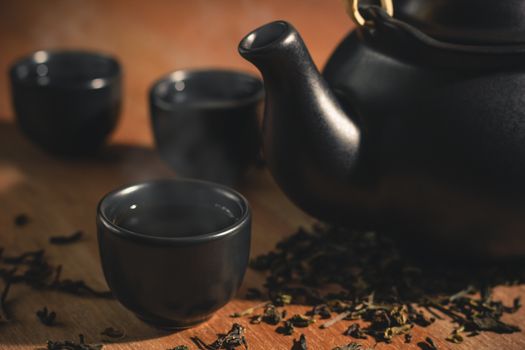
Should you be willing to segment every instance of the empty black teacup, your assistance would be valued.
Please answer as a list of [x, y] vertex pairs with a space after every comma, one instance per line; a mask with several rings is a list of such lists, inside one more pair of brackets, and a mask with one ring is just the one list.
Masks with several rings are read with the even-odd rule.
[[18, 125], [32, 141], [46, 150], [55, 154], [72, 155], [92, 153], [98, 150], [117, 123], [121, 100], [121, 68], [116, 59], [99, 53], [79, 51], [38, 51], [15, 62], [10, 69], [12, 99]]
[[150, 107], [153, 129], [157, 147], [164, 160], [174, 168], [179, 175], [207, 180], [231, 185], [235, 183], [246, 169], [256, 161], [259, 153], [260, 138], [257, 117], [264, 93], [263, 84], [259, 78], [242, 72], [227, 70], [178, 70], [163, 77], [155, 83], [150, 90]]
[[202, 181], [186, 180], [157, 180], [124, 187], [109, 193], [99, 203], [97, 219], [99, 248], [105, 278], [115, 297], [126, 307], [143, 320], [160, 328], [173, 329], [190, 327], [206, 320], [234, 296], [242, 281], [249, 260], [251, 215], [247, 201], [237, 192], [225, 186]]

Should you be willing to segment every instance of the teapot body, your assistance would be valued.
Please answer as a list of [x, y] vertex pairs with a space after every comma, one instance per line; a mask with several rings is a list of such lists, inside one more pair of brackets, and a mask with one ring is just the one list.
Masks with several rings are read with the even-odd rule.
[[347, 182], [352, 194], [347, 206], [331, 211], [335, 215], [326, 219], [366, 228], [378, 228], [401, 232], [424, 239], [433, 236], [450, 246], [450, 241], [462, 248], [479, 245], [476, 251], [485, 250], [487, 254], [509, 253], [509, 246], [517, 254], [525, 253], [525, 247], [519, 238], [525, 231], [525, 52], [520, 45], [489, 47], [445, 43], [385, 22], [377, 21], [373, 28], [362, 27], [345, 38], [326, 65], [323, 75], [339, 101], [361, 130], [360, 158], [355, 172]]
[[[480, 30], [464, 31], [463, 36], [444, 30], [439, 15], [427, 31], [438, 34], [434, 37], [410, 24], [409, 17], [416, 24], [420, 1], [430, 6], [429, 0], [397, 0], [397, 10], [406, 9], [405, 20], [389, 16], [386, 7], [370, 6], [359, 10], [364, 24], [345, 38], [328, 62], [322, 75], [316, 68], [299, 34], [289, 22], [277, 21], [259, 27], [244, 37], [239, 44], [239, 53], [256, 66], [263, 75], [266, 93], [263, 129], [264, 156], [276, 182], [292, 201], [306, 212], [319, 219], [361, 229], [372, 229], [399, 236], [405, 241], [422, 243], [440, 251], [487, 257], [525, 254], [525, 77], [525, 43], [512, 41], [513, 31], [499, 31], [485, 43], [478, 42]], [[442, 0], [435, 8], [440, 11], [460, 2]], [[446, 41], [452, 34], [458, 41]]]

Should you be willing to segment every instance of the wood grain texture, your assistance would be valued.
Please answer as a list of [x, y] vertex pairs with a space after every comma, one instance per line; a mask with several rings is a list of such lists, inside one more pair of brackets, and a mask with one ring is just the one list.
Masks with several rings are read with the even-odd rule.
[[[3, 73], [16, 57], [39, 48], [88, 48], [114, 53], [123, 63], [125, 74], [124, 108], [121, 122], [103, 158], [83, 160], [59, 160], [44, 154], [21, 136], [12, 122], [8, 83], [5, 74], [0, 75], [0, 129], [0, 245], [13, 254], [44, 247], [52, 264], [64, 264], [64, 277], [81, 278], [99, 289], [106, 289], [99, 262], [95, 228], [95, 205], [104, 193], [122, 184], [153, 178], [174, 176], [153, 150], [146, 100], [146, 93], [153, 80], [168, 71], [178, 68], [212, 66], [231, 67], [254, 71], [236, 52], [237, 41], [248, 31], [265, 22], [279, 18], [290, 20], [301, 32], [316, 61], [322, 65], [337, 43], [351, 26], [339, 1], [313, 0], [234, 0], [150, 1], [128, 0], [112, 1], [20, 0], [2, 1], [0, 5], [0, 69]], [[232, 319], [227, 316], [255, 304], [242, 298], [247, 287], [259, 287], [264, 277], [249, 270], [244, 284], [237, 298], [217, 313], [209, 322], [188, 330], [170, 334], [153, 329], [137, 319], [115, 301], [81, 298], [54, 292], [39, 292], [22, 285], [15, 285], [7, 301], [13, 318], [9, 323], [0, 325], [0, 349], [33, 349], [44, 346], [46, 340], [73, 339], [82, 332], [90, 342], [99, 342], [102, 329], [110, 326], [125, 330], [128, 335], [122, 342], [106, 345], [108, 350], [167, 349], [183, 343], [193, 348], [190, 336], [198, 336], [206, 342], [214, 341], [217, 333], [226, 332], [236, 320], [247, 327], [247, 339], [251, 349], [291, 349], [292, 339], [304, 333], [311, 349], [331, 349], [352, 340], [342, 335], [347, 324], [342, 323], [326, 330], [313, 326], [290, 337], [275, 334], [275, 327], [264, 325], [251, 326], [246, 319]], [[250, 201], [254, 215], [252, 256], [272, 248], [277, 241], [291, 233], [300, 225], [309, 225], [312, 221], [286, 199], [266, 172], [253, 170], [239, 188]], [[420, 349], [416, 344], [427, 336], [433, 337], [441, 349], [525, 349], [524, 333], [509, 335], [483, 334], [460, 345], [453, 345], [444, 341], [452, 326], [449, 322], [439, 321], [429, 328], [415, 331], [413, 344], [403, 344], [399, 338], [389, 345], [379, 344], [376, 349]], [[70, 246], [49, 246], [48, 236], [69, 233], [78, 229], [84, 230], [87, 235], [82, 241]], [[57, 311], [59, 325], [51, 328], [40, 325], [34, 312], [44, 306]], [[517, 295], [525, 296], [525, 287], [497, 288], [496, 295], [508, 303]], [[22, 211], [30, 216], [32, 222], [24, 228], [14, 227], [13, 217]], [[505, 320], [525, 327], [525, 310], [506, 316]], [[304, 313], [307, 308], [298, 306], [289, 309], [289, 313]]]
[[[10, 255], [45, 247], [51, 264], [64, 264], [64, 278], [83, 279], [98, 289], [107, 289], [100, 268], [96, 239], [95, 216], [97, 202], [104, 193], [121, 184], [154, 178], [175, 176], [162, 162], [152, 148], [121, 144], [110, 146], [104, 156], [98, 159], [69, 161], [53, 158], [37, 149], [25, 139], [11, 123], [1, 122], [0, 128], [0, 243]], [[291, 349], [292, 340], [304, 332], [312, 349], [331, 349], [352, 340], [341, 334], [349, 323], [343, 322], [323, 331], [315, 325], [303, 330], [299, 329], [293, 337], [276, 334], [274, 325], [250, 325], [247, 318], [233, 319], [228, 317], [231, 313], [243, 310], [258, 303], [242, 299], [247, 287], [260, 287], [264, 276], [249, 270], [237, 298], [222, 309], [208, 322], [191, 329], [172, 334], [156, 330], [143, 323], [116, 301], [77, 297], [55, 292], [41, 292], [22, 285], [14, 285], [8, 299], [12, 321], [0, 325], [0, 349], [32, 349], [44, 345], [46, 340], [74, 339], [78, 333], [85, 334], [89, 341], [98, 342], [101, 338], [99, 334], [106, 327], [124, 329], [129, 336], [117, 343], [107, 345], [107, 349], [167, 349], [184, 343], [194, 349], [189, 337], [197, 336], [211, 343], [218, 333], [226, 332], [235, 321], [247, 327], [247, 339], [251, 349]], [[276, 242], [292, 232], [300, 225], [308, 226], [312, 221], [291, 204], [278, 189], [265, 171], [253, 170], [239, 189], [250, 201], [254, 216], [252, 251], [253, 256], [271, 249]], [[525, 337], [523, 333], [508, 335], [483, 334], [475, 338], [468, 338], [462, 345], [453, 345], [443, 340], [453, 328], [449, 321], [438, 321], [429, 328], [415, 330], [413, 343], [406, 345], [398, 338], [391, 344], [378, 344], [375, 349], [419, 349], [416, 343], [430, 335], [442, 349], [525, 349]], [[53, 235], [69, 233], [82, 228], [87, 234], [83, 241], [67, 246], [50, 246], [47, 239]], [[45, 327], [36, 319], [35, 312], [44, 306], [56, 311], [58, 323], [57, 327]], [[495, 296], [509, 304], [516, 295], [525, 296], [525, 286], [498, 288]], [[13, 219], [17, 213], [25, 213], [32, 219], [26, 227], [15, 227]], [[525, 309], [504, 319], [525, 327]], [[296, 306], [288, 308], [289, 315], [307, 312], [307, 307]]]

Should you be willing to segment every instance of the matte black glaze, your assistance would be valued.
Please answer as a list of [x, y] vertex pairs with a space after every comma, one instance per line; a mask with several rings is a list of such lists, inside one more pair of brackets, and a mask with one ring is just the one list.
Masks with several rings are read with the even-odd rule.
[[121, 99], [121, 69], [119, 63], [114, 58], [96, 53], [79, 51], [38, 51], [15, 62], [10, 69], [12, 100], [16, 115], [16, 120], [21, 129], [33, 142], [49, 152], [64, 155], [72, 155], [92, 153], [99, 149], [116, 125], [120, 109]]
[[[145, 321], [158, 327], [170, 329], [190, 327], [206, 320], [233, 297], [241, 284], [249, 260], [251, 216], [247, 201], [237, 192], [221, 185], [201, 181], [185, 180], [158, 180], [127, 186], [109, 193], [100, 202], [97, 215], [98, 237], [101, 260], [107, 283], [115, 296], [123, 305]], [[114, 223], [120, 215], [134, 205], [144, 205], [152, 202], [182, 205], [218, 205], [227, 208], [237, 219], [233, 225], [217, 231], [195, 236], [162, 236], [128, 230]]]
[[179, 70], [166, 75], [155, 83], [150, 90], [150, 109], [156, 144], [162, 157], [182, 176], [213, 181], [229, 185], [234, 184], [246, 168], [253, 164], [258, 157], [260, 145], [260, 138], [257, 117], [264, 93], [262, 81], [254, 76], [236, 71], [220, 70]]
[[476, 44], [503, 44], [518, 43], [525, 44], [525, 2], [521, 0], [498, 0], [494, 1], [488, 0], [393, 0], [394, 8], [394, 17], [415, 26], [429, 35], [447, 41]]
[[307, 211], [321, 217], [330, 217], [335, 209], [348, 202], [348, 180], [354, 169], [360, 141], [360, 132], [354, 124], [346, 115], [314, 66], [301, 38], [292, 26], [285, 22], [277, 21], [257, 29], [246, 37], [239, 46], [240, 53], [260, 69], [264, 79], [266, 94], [266, 99], [263, 140], [265, 158], [272, 173], [285, 192], [297, 203]]
[[276, 181], [297, 205], [318, 218], [356, 227], [396, 232], [405, 238], [431, 240], [433, 248], [481, 256], [525, 253], [525, 110], [525, 47], [521, 45], [463, 45], [435, 40], [407, 23], [391, 18], [376, 6], [360, 11], [370, 24], [348, 35], [331, 57], [321, 78], [295, 29], [288, 23], [280, 21], [268, 24], [247, 35], [239, 45], [239, 52], [258, 67], [263, 75], [267, 95], [263, 135], [265, 156]]

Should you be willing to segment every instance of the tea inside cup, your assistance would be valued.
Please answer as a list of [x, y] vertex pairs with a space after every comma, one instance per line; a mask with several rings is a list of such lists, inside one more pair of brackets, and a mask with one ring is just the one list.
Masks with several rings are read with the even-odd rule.
[[251, 228], [251, 215], [247, 201], [237, 192], [227, 187], [209, 182], [190, 180], [156, 180], [128, 186], [110, 192], [100, 201], [97, 217], [99, 250], [103, 269], [108, 285], [117, 299], [141, 319], [157, 327], [168, 329], [187, 328], [207, 320], [216, 311], [233, 298], [242, 281], [249, 259]]
[[112, 223], [121, 228], [143, 235], [159, 237], [193, 237], [208, 234], [222, 230], [235, 224], [243, 215], [242, 204], [225, 195], [224, 190], [218, 187], [212, 190], [205, 187], [199, 189], [188, 184], [194, 184], [190, 181], [184, 186], [155, 186], [144, 184], [131, 187], [119, 195], [119, 204], [109, 214], [112, 218]]

